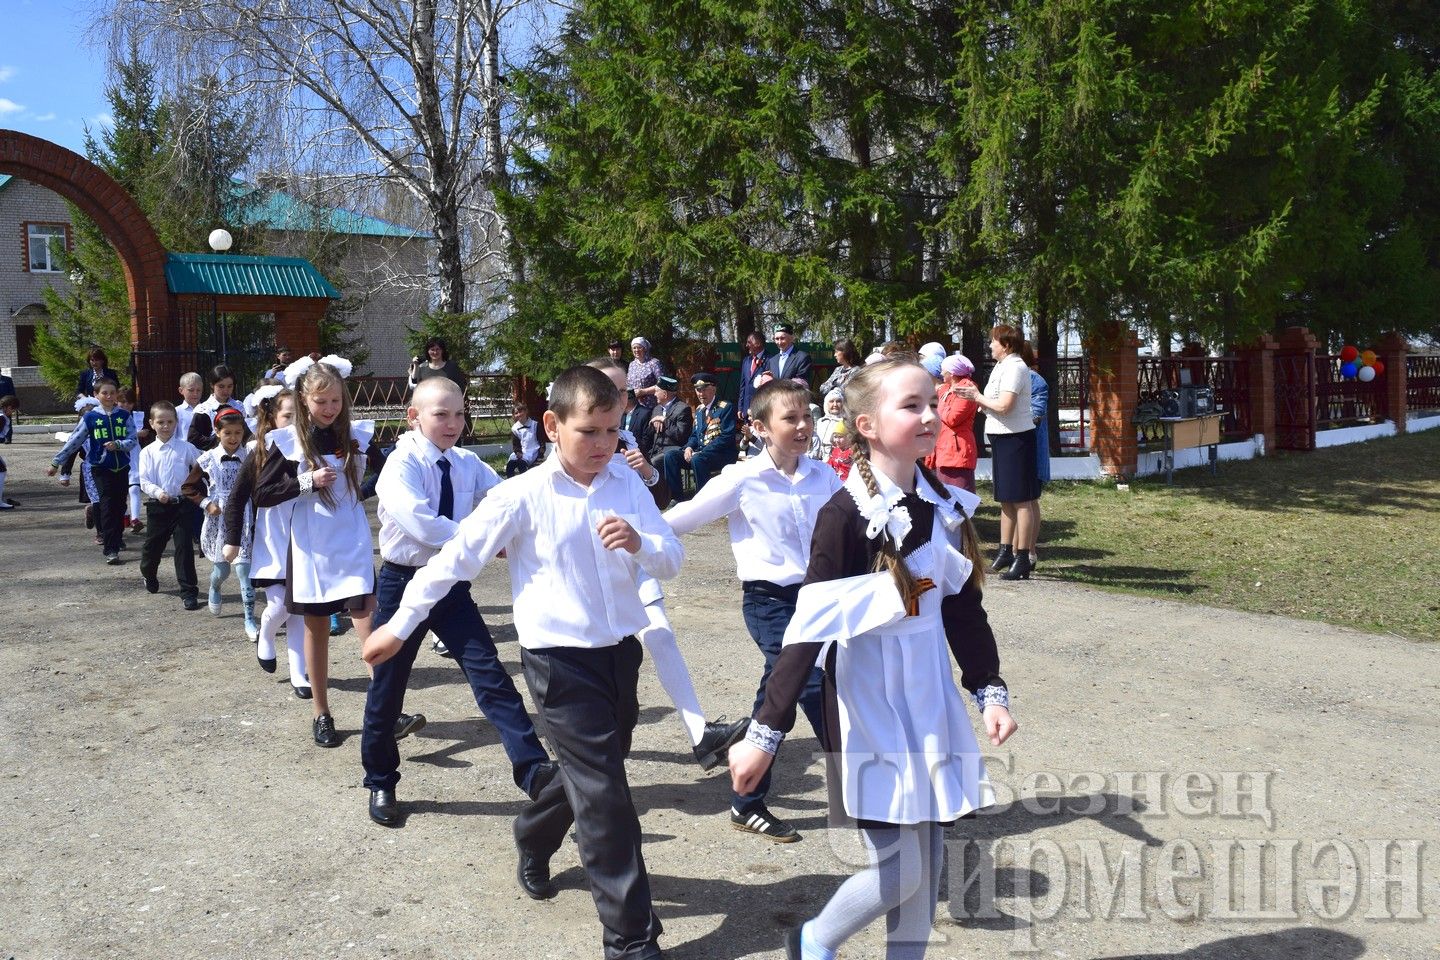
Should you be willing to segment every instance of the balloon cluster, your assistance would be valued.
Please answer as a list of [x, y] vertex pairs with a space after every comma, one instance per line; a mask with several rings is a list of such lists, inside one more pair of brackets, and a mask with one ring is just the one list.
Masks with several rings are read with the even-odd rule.
[[1385, 367], [1373, 350], [1360, 351], [1355, 346], [1346, 345], [1340, 353], [1341, 366], [1340, 371], [1342, 377], [1346, 379], [1357, 379], [1362, 382], [1369, 382], [1384, 374]]

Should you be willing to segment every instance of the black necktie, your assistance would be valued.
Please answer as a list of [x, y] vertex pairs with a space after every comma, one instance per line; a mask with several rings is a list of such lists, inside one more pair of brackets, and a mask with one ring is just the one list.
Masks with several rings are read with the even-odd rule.
[[451, 464], [448, 459], [442, 458], [437, 462], [441, 472], [439, 507], [439, 514], [448, 519], [454, 519], [454, 493], [450, 475]]

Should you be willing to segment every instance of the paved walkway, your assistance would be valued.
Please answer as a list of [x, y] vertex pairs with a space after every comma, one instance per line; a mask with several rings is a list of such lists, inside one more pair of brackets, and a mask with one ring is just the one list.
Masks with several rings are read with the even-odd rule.
[[[142, 592], [133, 546], [121, 568], [105, 568], [82, 526], [74, 495], [39, 477], [54, 442], [26, 437], [3, 451], [21, 510], [0, 516], [0, 672], [7, 680], [0, 708], [0, 958], [494, 957], [512, 959], [599, 957], [599, 927], [571, 845], [555, 859], [562, 895], [539, 905], [518, 895], [508, 823], [520, 804], [499, 744], [452, 664], [422, 651], [409, 704], [429, 716], [428, 729], [402, 746], [405, 829], [387, 831], [368, 822], [357, 750], [365, 677], [353, 632], [334, 642], [332, 705], [346, 745], [327, 752], [309, 744], [309, 707], [292, 698], [284, 675], [259, 672], [232, 597], [221, 618], [183, 611], [164, 566], [159, 597]], [[1432, 860], [1437, 817], [1440, 648], [1310, 623], [1093, 592], [1045, 581], [991, 585], [987, 595], [1022, 731], [990, 763], [1006, 806], [951, 830], [951, 870], [931, 957], [993, 957], [1020, 951], [1067, 958], [1436, 957], [1439, 898]], [[646, 670], [631, 775], [667, 949], [674, 959], [778, 957], [779, 929], [815, 911], [852, 868], [854, 836], [826, 829], [821, 769], [811, 739], [787, 744], [773, 804], [806, 834], [802, 844], [774, 846], [728, 828], [726, 779], [700, 774], [659, 686]], [[686, 538], [689, 562], [668, 603], [707, 709], [737, 717], [749, 704], [758, 658], [744, 631], [723, 526]], [[475, 591], [513, 672], [517, 661], [503, 560], [482, 574]], [[1369, 885], [1385, 864], [1371, 855], [1392, 840], [1389, 870], [1399, 877], [1387, 912]], [[874, 929], [845, 955], [881, 956]], [[1413, 897], [1421, 897], [1420, 920], [1386, 919]], [[980, 880], [966, 897], [958, 882], [978, 862]], [[1120, 883], [1110, 903], [1106, 870]]]

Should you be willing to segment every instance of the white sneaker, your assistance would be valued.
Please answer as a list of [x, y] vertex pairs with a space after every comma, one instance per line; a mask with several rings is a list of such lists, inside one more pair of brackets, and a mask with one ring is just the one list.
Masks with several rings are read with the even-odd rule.
[[222, 607], [220, 603], [212, 601], [207, 601], [207, 609], [212, 615], [217, 617], [220, 616]]

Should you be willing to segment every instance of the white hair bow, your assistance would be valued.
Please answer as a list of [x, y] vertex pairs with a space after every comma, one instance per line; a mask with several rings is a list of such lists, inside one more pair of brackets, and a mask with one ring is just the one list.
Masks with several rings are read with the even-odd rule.
[[337, 355], [332, 354], [315, 361], [308, 357], [303, 357], [286, 367], [283, 378], [287, 386], [294, 388], [300, 379], [316, 363], [322, 363], [333, 367], [342, 379], [349, 378], [353, 368], [350, 361]]
[[899, 500], [903, 497], [903, 492], [897, 490], [892, 494], [891, 503], [877, 493], [858, 506], [863, 517], [868, 521], [866, 535], [868, 539], [875, 539], [883, 530], [890, 536], [898, 552], [901, 544], [912, 528], [912, 521], [907, 507], [899, 504]]
[[100, 402], [97, 397], [92, 396], [87, 397], [78, 398], [75, 404], [75, 411], [80, 414], [90, 407], [99, 406]]
[[272, 398], [285, 388], [278, 384], [270, 384], [259, 388], [254, 392], [245, 398], [243, 403], [245, 412], [248, 417], [255, 417], [258, 409], [263, 402]]

